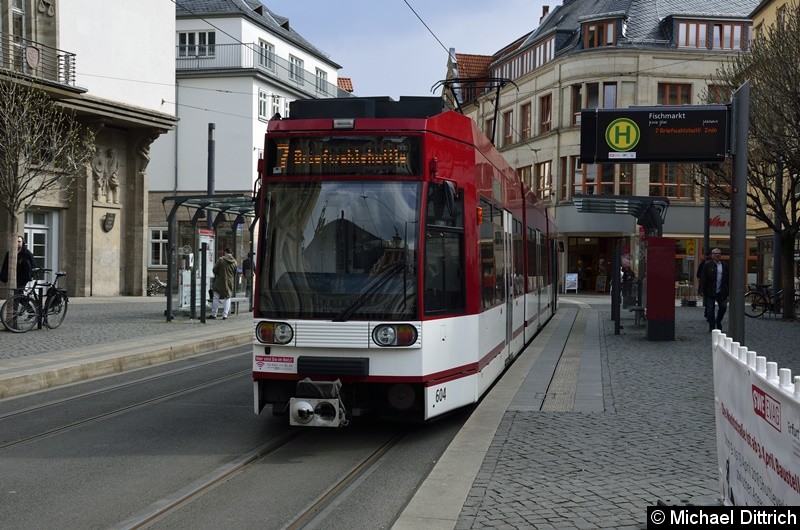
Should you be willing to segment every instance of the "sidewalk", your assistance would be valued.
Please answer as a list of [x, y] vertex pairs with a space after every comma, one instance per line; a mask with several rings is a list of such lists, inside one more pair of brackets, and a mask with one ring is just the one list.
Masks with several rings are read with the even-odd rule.
[[[647, 342], [644, 326], [634, 327], [634, 316], [623, 310], [621, 334], [615, 336], [609, 296], [561, 296], [558, 313], [478, 406], [394, 525], [394, 529], [543, 528], [642, 528], [646, 523], [646, 507], [661, 501], [715, 504], [718, 494], [711, 341], [701, 307], [676, 307], [676, 341]], [[797, 374], [796, 345], [800, 343], [800, 324], [764, 317], [745, 321], [745, 345]]]
[[166, 297], [104, 297], [70, 298], [68, 312], [62, 325], [55, 330], [35, 329], [23, 334], [10, 333], [0, 328], [0, 399], [54, 387], [78, 381], [165, 362], [218, 349], [251, 343], [253, 336], [253, 322], [251, 313], [242, 310], [239, 315], [231, 314], [227, 320], [209, 320], [203, 325], [198, 319], [192, 320], [176, 311], [174, 320], [167, 323], [165, 315]]

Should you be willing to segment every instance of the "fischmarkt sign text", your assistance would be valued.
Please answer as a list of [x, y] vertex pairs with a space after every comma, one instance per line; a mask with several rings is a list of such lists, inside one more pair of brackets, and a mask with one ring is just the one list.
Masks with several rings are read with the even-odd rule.
[[728, 152], [729, 126], [729, 108], [724, 105], [685, 106], [636, 107], [625, 109], [594, 109], [581, 111], [581, 162], [588, 163], [610, 162], [615, 163], [629, 162], [634, 163], [665, 162], [719, 162], [724, 160]]

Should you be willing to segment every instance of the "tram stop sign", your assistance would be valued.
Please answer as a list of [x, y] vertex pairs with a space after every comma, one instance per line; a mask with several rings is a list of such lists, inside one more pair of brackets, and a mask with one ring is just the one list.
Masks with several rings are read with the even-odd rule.
[[581, 111], [581, 139], [580, 158], [582, 163], [600, 163], [701, 162], [722, 162], [728, 153], [730, 131], [729, 108], [725, 105], [683, 105], [677, 106], [633, 107], [626, 109], [594, 109]]

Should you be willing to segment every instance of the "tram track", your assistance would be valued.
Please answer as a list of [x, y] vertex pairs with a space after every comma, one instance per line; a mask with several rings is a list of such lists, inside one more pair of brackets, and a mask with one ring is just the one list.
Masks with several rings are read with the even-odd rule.
[[328, 491], [294, 519], [290, 524], [286, 526], [286, 530], [297, 530], [313, 527], [324, 519], [326, 508], [334, 505], [336, 501], [346, 496], [349, 489], [374, 468], [406, 435], [408, 431], [403, 431], [393, 436], [374, 451], [339, 481], [331, 486]]
[[[8, 441], [0, 441], [0, 451], [14, 446], [39, 440], [102, 420], [112, 418], [133, 410], [194, 392], [241, 377], [251, 372], [249, 368], [173, 391], [164, 393], [152, 398], [138, 401], [100, 413], [91, 415], [72, 422], [31, 435]], [[214, 364], [249, 355], [250, 351], [242, 353], [235, 353], [186, 367], [172, 370], [105, 387], [98, 389], [8, 412], [0, 415], [0, 421], [19, 418], [25, 415], [39, 413], [72, 403], [143, 384], [204, 368]]]
[[253, 463], [274, 453], [285, 447], [304, 433], [300, 431], [289, 431], [261, 445], [202, 477], [193, 483], [171, 495], [153, 504], [141, 512], [123, 521], [113, 528], [120, 530], [133, 530], [147, 527], [177, 509], [193, 500], [198, 498], [215, 486], [239, 473]]
[[[314, 437], [317, 430], [295, 429], [284, 433], [257, 447], [213, 471], [177, 492], [154, 503], [140, 512], [114, 526], [114, 530], [135, 530], [149, 527], [160, 522], [177, 510], [181, 509], [219, 485], [266, 459], [280, 457], [277, 453], [302, 437]], [[386, 455], [401, 442], [411, 429], [403, 429], [378, 444], [376, 448], [372, 449], [339, 479], [325, 488], [324, 492], [315, 499], [287, 524], [281, 527], [287, 530], [296, 530], [315, 527], [324, 520], [326, 509], [334, 505], [348, 494], [349, 490], [378, 466]]]

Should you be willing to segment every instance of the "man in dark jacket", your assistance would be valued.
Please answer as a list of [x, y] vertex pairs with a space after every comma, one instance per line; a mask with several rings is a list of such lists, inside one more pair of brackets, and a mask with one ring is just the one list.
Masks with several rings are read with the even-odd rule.
[[[729, 292], [729, 273], [728, 264], [721, 260], [721, 249], [713, 249], [711, 253], [711, 260], [705, 263], [699, 273], [699, 289], [704, 298], [705, 312], [705, 317], [709, 324], [709, 331], [715, 329], [721, 329], [721, 322], [726, 312]], [[720, 306], [715, 316], [716, 305]]]
[[[17, 265], [16, 286], [18, 291], [24, 288], [27, 283], [32, 280], [32, 271], [34, 267], [34, 259], [33, 255], [25, 245], [24, 240], [22, 236], [18, 236], [17, 241]], [[8, 273], [8, 266], [9, 254], [7, 251], [0, 273], [0, 280], [7, 284], [9, 278]]]

